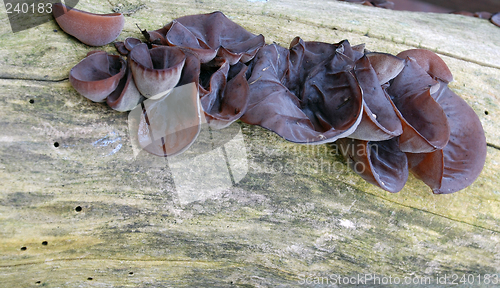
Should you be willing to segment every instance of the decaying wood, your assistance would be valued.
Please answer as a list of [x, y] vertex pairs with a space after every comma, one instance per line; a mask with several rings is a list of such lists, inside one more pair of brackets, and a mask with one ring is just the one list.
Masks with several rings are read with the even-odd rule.
[[[63, 33], [54, 22], [13, 34], [4, 11], [0, 17], [0, 93], [2, 130], [0, 140], [0, 279], [1, 287], [25, 287], [39, 285], [50, 287], [103, 286], [129, 287], [150, 286], [219, 287], [230, 286], [259, 287], [296, 286], [308, 276], [373, 274], [396, 277], [428, 276], [435, 282], [438, 274], [500, 274], [500, 138], [499, 122], [500, 72], [500, 29], [485, 20], [455, 15], [398, 12], [339, 2], [271, 0], [267, 2], [197, 0], [178, 3], [171, 1], [141, 1], [147, 6], [128, 17], [119, 41], [131, 36], [142, 37], [135, 24], [152, 31], [180, 16], [220, 10], [251, 32], [264, 34], [268, 43], [275, 42], [285, 46], [297, 35], [307, 40], [337, 42], [345, 38], [354, 44], [366, 43], [367, 49], [395, 54], [406, 49], [421, 47], [436, 51], [450, 67], [455, 79], [449, 86], [472, 106], [482, 121], [489, 145], [486, 165], [479, 179], [467, 189], [450, 195], [432, 195], [425, 185], [411, 176], [407, 185], [400, 193], [390, 194], [366, 183], [347, 168], [331, 147], [294, 145], [261, 128], [240, 124], [247, 154], [248, 172], [235, 186], [218, 190], [205, 199], [187, 203], [180, 201], [171, 168], [164, 159], [145, 154], [134, 157], [128, 133], [127, 114], [113, 111], [104, 104], [92, 103], [76, 93], [67, 80], [69, 71], [92, 48]], [[108, 13], [113, 9], [107, 2], [81, 1], [76, 8], [93, 12]], [[100, 47], [114, 53], [114, 46]]]

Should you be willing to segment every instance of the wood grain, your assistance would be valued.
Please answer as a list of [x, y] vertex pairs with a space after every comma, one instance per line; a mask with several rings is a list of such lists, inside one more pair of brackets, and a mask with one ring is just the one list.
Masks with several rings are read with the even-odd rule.
[[[395, 54], [406, 49], [421, 47], [436, 51], [450, 67], [455, 79], [449, 86], [472, 106], [482, 121], [489, 145], [486, 165], [479, 179], [467, 189], [451, 195], [433, 195], [425, 185], [411, 176], [403, 192], [391, 194], [369, 185], [348, 169], [331, 146], [301, 146], [287, 142], [263, 128], [236, 123], [242, 132], [248, 172], [237, 184], [214, 191], [197, 202], [182, 203], [171, 166], [163, 159], [143, 153], [134, 158], [128, 132], [127, 114], [113, 111], [104, 104], [91, 103], [76, 92], [67, 81], [69, 70], [92, 49], [63, 33], [54, 22], [13, 34], [10, 30], [5, 12], [0, 13], [0, 99], [2, 132], [0, 138], [0, 281], [3, 287], [94, 287], [296, 287], [308, 276], [373, 274], [396, 277], [431, 277], [435, 287], [437, 274], [500, 274], [500, 268], [500, 138], [499, 128], [500, 66], [500, 29], [485, 20], [454, 15], [399, 12], [339, 2], [302, 0], [257, 2], [241, 1], [196, 0], [179, 2], [143, 1], [146, 7], [126, 18], [125, 28], [119, 38], [140, 37], [136, 22], [142, 29], [155, 30], [177, 17], [220, 10], [251, 32], [264, 34], [268, 43], [276, 42], [286, 47], [295, 35], [307, 40], [334, 42], [347, 39], [354, 44], [366, 43], [367, 49]], [[76, 8], [93, 12], [108, 13], [112, 7], [109, 3], [93, 1], [80, 2]], [[114, 53], [114, 46], [100, 47]]]

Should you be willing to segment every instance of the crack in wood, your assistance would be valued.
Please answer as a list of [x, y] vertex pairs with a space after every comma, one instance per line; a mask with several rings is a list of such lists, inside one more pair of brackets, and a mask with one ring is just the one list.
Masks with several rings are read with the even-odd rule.
[[23, 263], [19, 263], [8, 265], [0, 265], [0, 268], [9, 268], [22, 266], [37, 265], [47, 263], [63, 262], [78, 261], [87, 261], [91, 262], [94, 261], [103, 261], [107, 262], [112, 261], [121, 262], [125, 261], [130, 262], [137, 262], [152, 263], [156, 262], [161, 263], [181, 263], [204, 264], [223, 264], [227, 262], [215, 261], [191, 260], [170, 260], [166, 259], [160, 260], [147, 260], [137, 259], [115, 258], [84, 258], [78, 257], [76, 258], [67, 258], [43, 260], [39, 261], [35, 261]]
[[493, 148], [497, 150], [500, 150], [500, 146], [496, 145], [492, 143], [487, 143], [487, 146]]
[[68, 78], [58, 79], [53, 79], [35, 78], [22, 78], [6, 76], [1, 76], [0, 74], [0, 80], [21, 80], [30, 81], [45, 82], [56, 83], [63, 82], [69, 80], [69, 76]]
[[440, 214], [427, 210], [422, 209], [415, 207], [403, 204], [399, 202], [388, 199], [379, 195], [373, 194], [368, 192], [366, 193], [375, 197], [403, 207], [426, 213], [447, 219], [457, 223], [459, 223], [488, 231], [496, 233], [500, 233], [500, 230], [497, 230], [485, 227], [475, 224], [456, 219]]

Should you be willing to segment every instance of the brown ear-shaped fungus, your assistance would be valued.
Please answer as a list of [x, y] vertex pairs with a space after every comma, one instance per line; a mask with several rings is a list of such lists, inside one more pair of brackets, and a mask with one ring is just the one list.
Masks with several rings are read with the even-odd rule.
[[230, 67], [227, 61], [222, 61], [221, 67], [214, 67], [203, 64], [203, 69], [198, 56], [189, 50], [183, 50], [186, 55], [186, 59], [180, 80], [177, 85], [180, 86], [190, 83], [195, 83], [199, 89], [201, 105], [205, 113], [206, 120], [211, 127], [217, 129], [225, 128], [241, 117], [245, 110], [248, 102], [248, 83], [245, 76], [248, 67], [242, 63], [238, 63]]
[[248, 81], [250, 86], [250, 98], [247, 110], [241, 119], [246, 123], [258, 125], [275, 132], [289, 141], [300, 143], [311, 143], [316, 144], [332, 142], [339, 138], [348, 136], [355, 130], [361, 120], [362, 114], [362, 93], [353, 72], [354, 62], [353, 58], [357, 57], [346, 40], [336, 45], [316, 42], [307, 43], [297, 39], [292, 42], [293, 47], [289, 50], [276, 45], [267, 45], [260, 50], [253, 61], [252, 73]]
[[103, 102], [109, 94], [115, 90], [126, 71], [127, 64], [120, 56], [110, 55], [103, 51], [93, 52], [88, 53], [90, 54], [70, 70], [69, 80], [73, 87], [81, 94], [87, 98], [95, 102]]
[[[349, 134], [356, 129], [362, 116], [362, 92], [354, 72], [355, 61], [364, 55], [351, 49], [349, 42], [345, 41], [333, 45], [319, 42], [303, 42], [299, 41], [294, 47], [298, 48], [290, 56], [290, 60], [299, 63], [299, 87], [291, 87], [301, 101], [301, 108], [314, 125], [316, 131], [323, 131], [335, 134]], [[325, 136], [327, 141], [331, 141], [333, 137]], [[329, 54], [332, 48], [336, 49]], [[294, 72], [292, 68], [290, 75]]]
[[188, 50], [198, 57], [201, 63], [206, 63], [214, 59], [218, 51], [209, 47], [203, 42], [199, 42], [195, 35], [188, 29], [176, 20], [166, 25], [164, 28], [154, 31], [162, 35], [165, 35], [165, 39], [162, 43], [163, 45], [178, 46], [184, 48]]
[[143, 43], [143, 42], [136, 38], [128, 37], [122, 42], [115, 42], [114, 44], [116, 48], [120, 54], [125, 56], [128, 55], [131, 50], [136, 46]]
[[130, 66], [129, 64], [124, 77], [120, 81], [116, 89], [107, 97], [106, 101], [109, 106], [113, 109], [122, 112], [131, 110], [144, 100], [144, 98], [137, 89], [133, 79], [132, 74], [130, 70]]
[[230, 20], [222, 12], [214, 12], [209, 14], [192, 15], [179, 18], [168, 24], [164, 28], [154, 31], [163, 36], [167, 44], [173, 46], [177, 46], [189, 49], [198, 56], [201, 62], [204, 63], [211, 61], [216, 55], [227, 60], [231, 66], [240, 61], [245, 63], [251, 60], [257, 52], [265, 43], [263, 35], [254, 35]]
[[492, 13], [486, 11], [482, 11], [480, 12], [475, 12], [473, 16], [478, 18], [485, 19], [490, 19], [492, 17]]
[[143, 43], [134, 47], [130, 52], [130, 65], [134, 80], [137, 87], [141, 94], [148, 98], [156, 97], [160, 97], [169, 93], [177, 84], [180, 78], [181, 74], [186, 58], [185, 54], [178, 48], [174, 47], [161, 46], [153, 49], [148, 49], [147, 45]]
[[156, 31], [151, 31], [146, 33], [148, 33], [147, 39], [146, 39], [149, 43], [159, 45], [166, 45], [163, 35]]
[[348, 136], [351, 138], [370, 141], [380, 141], [389, 139], [401, 135], [403, 131], [401, 122], [392, 105], [390, 100], [386, 96], [380, 85], [377, 75], [370, 64], [370, 60], [365, 56], [357, 61], [354, 69], [356, 78], [363, 92], [363, 117], [355, 132]]
[[186, 58], [179, 82], [178, 82], [177, 86], [180, 86], [191, 83], [195, 83], [196, 86], [200, 88], [199, 83], [201, 71], [200, 60], [192, 53], [188, 50], [183, 50], [184, 54], [185, 54]]
[[450, 125], [450, 139], [448, 143], [442, 150], [438, 150], [427, 154], [408, 154], [411, 171], [432, 189], [435, 194], [446, 194], [455, 192], [465, 188], [473, 183], [482, 170], [484, 165], [487, 151], [486, 141], [483, 129], [480, 121], [477, 115], [467, 103], [448, 88], [443, 82], [440, 89], [434, 96], [443, 109], [448, 118]]
[[442, 149], [448, 142], [450, 135], [449, 123], [443, 110], [440, 106], [431, 96], [429, 90], [427, 90], [420, 94], [415, 94], [408, 97], [403, 97], [394, 99], [394, 103], [397, 108], [397, 112], [400, 117], [403, 128], [403, 132], [400, 136], [400, 149], [405, 152], [416, 153], [424, 153], [433, 151], [437, 149]]
[[[351, 47], [352, 50], [355, 51], [361, 55], [363, 55], [367, 52], [369, 52], [365, 50], [365, 44], [363, 43], [364, 44], [360, 44], [352, 46]], [[300, 37], [296, 37], [296, 39], [298, 38]]]
[[499, 26], [500, 28], [500, 12], [497, 13], [491, 16], [490, 21], [497, 26]]
[[121, 55], [126, 56], [127, 56], [129, 52], [126, 48], [124, 44], [124, 42], [120, 42], [122, 41], [119, 42], [115, 42], [114, 45], [117, 50]]
[[394, 2], [385, 0], [371, 0], [372, 4], [376, 7], [388, 9], [393, 9], [394, 7]]
[[238, 63], [230, 67], [227, 61], [223, 61], [221, 67], [215, 67], [204, 65], [200, 65], [200, 60], [194, 53], [189, 50], [184, 50], [186, 57], [185, 63], [181, 78], [178, 84], [180, 86], [190, 83], [195, 83], [199, 89], [201, 106], [205, 115], [205, 119], [211, 128], [218, 129], [225, 128], [235, 121], [239, 119], [246, 109], [248, 101], [248, 82], [246, 81], [245, 74], [248, 67], [242, 63]]
[[375, 71], [380, 84], [381, 85], [388, 82], [397, 76], [403, 69], [405, 65], [405, 60], [390, 54], [374, 52], [371, 52], [366, 54], [369, 60], [371, 65]]
[[72, 8], [70, 9], [62, 3], [55, 3], [52, 7], [54, 17], [59, 26], [67, 33], [73, 36], [85, 44], [92, 46], [101, 46], [110, 43], [116, 39], [123, 29], [125, 21], [124, 17], [121, 13], [101, 14], [96, 14], [87, 12]]
[[142, 109], [142, 114], [140, 118], [138, 132], [138, 141], [140, 146], [149, 153], [159, 156], [173, 156], [183, 152], [195, 141], [201, 127], [201, 112], [197, 88], [194, 83], [184, 85], [174, 88], [168, 96], [157, 99], [148, 99], [141, 103]]
[[279, 66], [280, 62], [284, 63], [287, 59], [287, 49], [272, 44], [262, 48], [256, 56], [254, 62], [251, 79], [249, 79], [250, 97], [246, 112], [241, 118], [242, 121], [249, 124], [258, 125], [275, 132], [282, 137], [292, 142], [305, 143], [323, 140], [322, 133], [315, 130], [311, 121], [300, 108], [300, 100], [286, 88], [279, 80], [283, 74]]
[[405, 59], [405, 65], [402, 71], [391, 81], [390, 80], [390, 85], [387, 89], [387, 91], [392, 98], [396, 97], [400, 97], [409, 94], [416, 94], [421, 93], [429, 89], [434, 86], [439, 86], [439, 82], [433, 79], [417, 62], [414, 58], [409, 57]]
[[[247, 66], [241, 63], [237, 63], [231, 67], [227, 61], [224, 61], [223, 65], [207, 79], [201, 78], [202, 82], [209, 82], [205, 85], [200, 86], [201, 102], [204, 111], [205, 111], [209, 125], [213, 128], [220, 129], [228, 126], [242, 116], [247, 107], [249, 95], [249, 86], [246, 78]], [[203, 88], [208, 84], [207, 89]]]
[[129, 37], [125, 39], [124, 44], [125, 48], [129, 51], [130, 51], [136, 46], [142, 44], [141, 40], [131, 37]]
[[442, 59], [437, 55], [433, 52], [425, 49], [412, 49], [401, 52], [396, 56], [405, 59], [408, 57], [415, 59], [419, 66], [423, 68], [429, 75], [435, 79], [438, 79], [446, 83], [453, 81], [453, 77], [450, 70]]
[[[161, 156], [171, 156], [181, 153], [193, 144], [206, 120], [211, 127], [218, 129], [226, 127], [241, 117], [242, 122], [262, 126], [293, 142], [307, 144], [318, 144], [336, 141], [349, 166], [365, 180], [389, 192], [400, 192], [407, 180], [409, 169], [437, 194], [451, 193], [467, 187], [478, 177], [484, 165], [486, 154], [486, 141], [479, 118], [467, 104], [447, 87], [447, 83], [453, 80], [452, 75], [442, 59], [432, 52], [421, 49], [406, 50], [396, 56], [366, 51], [364, 45], [350, 46], [348, 41], [331, 44], [320, 42], [305, 42], [297, 37], [291, 42], [289, 50], [274, 44], [265, 46], [263, 36], [250, 33], [218, 12], [182, 17], [153, 32], [141, 31], [146, 39], [146, 44], [133, 37], [114, 44], [120, 53], [129, 56], [128, 66], [120, 56], [113, 56], [101, 51], [93, 51], [70, 71], [70, 81], [77, 91], [93, 101], [103, 101], [107, 96], [107, 103], [114, 109], [122, 111], [133, 109], [130, 123], [139, 146], [150, 153]], [[376, 6], [387, 5], [386, 0], [372, 1]], [[64, 10], [65, 6], [57, 5], [57, 9]], [[149, 98], [143, 102], [141, 94]]]
[[399, 139], [400, 151], [414, 153], [422, 153], [431, 152], [437, 149], [441, 149], [447, 144], [450, 133], [449, 124], [441, 106], [431, 97], [430, 88], [437, 83], [419, 66], [415, 60], [411, 58], [407, 58], [405, 67], [399, 75], [391, 81], [391, 84], [387, 90], [395, 106], [402, 122], [403, 128], [403, 132]]
[[349, 166], [366, 181], [379, 187], [387, 191], [394, 193], [400, 191], [404, 186], [408, 177], [408, 163], [406, 155], [398, 149], [397, 137], [389, 140], [376, 142], [359, 140], [348, 138], [343, 138], [336, 141], [338, 148], [345, 158]]

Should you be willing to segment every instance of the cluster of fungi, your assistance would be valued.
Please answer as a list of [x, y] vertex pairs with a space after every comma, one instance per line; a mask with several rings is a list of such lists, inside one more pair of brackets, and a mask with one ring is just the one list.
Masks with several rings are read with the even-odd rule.
[[[405, 184], [410, 171], [439, 195], [458, 191], [472, 184], [483, 168], [486, 155], [486, 139], [479, 118], [468, 104], [447, 87], [447, 83], [453, 80], [451, 73], [442, 59], [431, 51], [420, 49], [407, 50], [395, 55], [368, 51], [363, 45], [351, 46], [347, 39], [335, 44], [305, 41], [297, 37], [285, 48], [275, 44], [266, 44], [263, 36], [250, 33], [220, 12], [187, 16], [176, 19], [156, 31], [141, 31], [146, 41], [133, 38], [114, 43], [121, 56], [99, 51], [92, 52], [70, 70], [70, 82], [77, 91], [94, 102], [106, 102], [110, 107], [119, 111], [127, 111], [144, 105], [144, 99], [162, 102], [174, 88], [193, 83], [197, 86], [196, 100], [190, 94], [179, 100], [201, 105], [202, 109], [191, 109], [189, 113], [199, 113], [212, 129], [223, 129], [238, 119], [247, 124], [258, 125], [276, 133], [288, 141], [304, 144], [318, 144], [336, 142], [351, 167], [365, 180], [389, 192], [399, 192]], [[125, 20], [120, 13], [99, 15], [68, 8], [61, 4], [55, 4], [54, 16], [62, 29], [88, 45], [98, 46], [113, 42], [121, 31]], [[197, 136], [193, 129], [173, 129], [180, 132], [171, 139], [148, 139], [141, 144], [142, 148], [152, 153], [161, 150], [165, 156], [170, 156], [187, 148]], [[149, 129], [147, 115], [143, 115], [140, 131]], [[171, 112], [160, 117], [179, 117], [171, 106]], [[93, 25], [109, 28], [105, 31], [94, 29]], [[180, 121], [169, 121], [175, 125], [185, 125]], [[361, 163], [365, 169], [355, 169]], [[200, 120], [190, 125], [200, 125]]]

